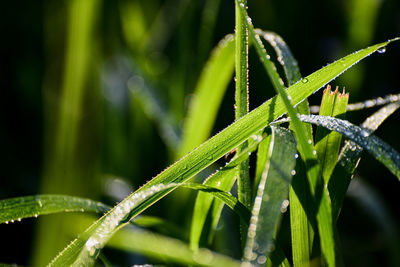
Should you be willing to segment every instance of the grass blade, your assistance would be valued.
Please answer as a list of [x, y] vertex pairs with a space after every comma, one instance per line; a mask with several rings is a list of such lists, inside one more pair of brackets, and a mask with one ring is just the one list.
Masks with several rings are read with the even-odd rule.
[[[295, 266], [308, 264], [310, 257], [310, 253], [314, 236], [313, 230], [307, 218], [305, 208], [311, 206], [311, 198], [305, 193], [307, 192], [306, 183], [302, 182], [307, 179], [305, 169], [303, 168], [297, 168], [297, 174], [295, 178], [295, 182], [290, 186], [289, 196], [291, 208], [290, 210], [291, 232], [293, 261]], [[288, 85], [291, 85], [300, 80], [301, 80], [301, 74], [298, 65], [289, 48], [280, 36], [271, 32], [262, 32], [258, 30], [255, 30], [257, 34], [263, 37], [274, 49], [276, 53], [278, 61], [283, 68]], [[311, 114], [307, 100], [305, 100], [296, 107], [298, 113], [303, 114]], [[303, 122], [303, 128], [306, 132], [307, 140], [312, 140], [312, 126]]]
[[[311, 190], [314, 200], [314, 205], [316, 209], [314, 216], [314, 212], [310, 211], [309, 220], [313, 220], [316, 215], [318, 228], [319, 229], [322, 251], [328, 264], [332, 266], [336, 265], [334, 234], [329, 195], [326, 187], [323, 186], [323, 182], [320, 173], [320, 168], [316, 158], [316, 152], [312, 144], [312, 140], [308, 138], [308, 132], [304, 126], [297, 117], [299, 115], [291, 102], [292, 98], [284, 89], [283, 82], [276, 71], [276, 67], [267, 54], [265, 49], [259, 37], [255, 32], [250, 19], [246, 13], [246, 11], [243, 7], [241, 10], [243, 14], [247, 19], [250, 35], [255, 44], [256, 50], [263, 65], [269, 75], [273, 77], [272, 81], [274, 88], [282, 100], [291, 119], [291, 126], [295, 133], [297, 141], [299, 145], [298, 149], [304, 162], [306, 163], [307, 169], [307, 174]], [[308, 82], [305, 77], [301, 82]]]
[[333, 118], [329, 117], [313, 115], [300, 115], [300, 119], [305, 122], [312, 123], [340, 133], [348, 138], [365, 149], [373, 156], [390, 170], [396, 177], [400, 179], [400, 154], [394, 149], [385, 142], [379, 138], [373, 135], [370, 135], [369, 131], [355, 125], [354, 125], [347, 121]]
[[[193, 213], [192, 222], [190, 233], [190, 243], [191, 249], [195, 250], [199, 248], [200, 240], [205, 240], [209, 243], [211, 242], [214, 235], [214, 231], [218, 223], [223, 206], [223, 202], [215, 200], [213, 196], [199, 191], [196, 201]], [[210, 186], [218, 188], [225, 191], [230, 191], [236, 179], [236, 167], [248, 157], [248, 153], [250, 153], [256, 149], [258, 144], [264, 138], [261, 136], [254, 136], [255, 142], [251, 142], [249, 147], [240, 153], [237, 153], [233, 159], [219, 171], [205, 180], [204, 184]], [[211, 223], [209, 226], [205, 226], [206, 219], [209, 214]], [[210, 213], [209, 211], [212, 206], [212, 210]]]
[[286, 210], [289, 203], [287, 199], [292, 176], [294, 175], [294, 169], [296, 162], [295, 153], [296, 155], [296, 142], [291, 132], [283, 128], [277, 127], [271, 127], [272, 131], [271, 140], [268, 151], [268, 160], [265, 165], [259, 185], [258, 190], [253, 207], [251, 220], [247, 235], [247, 239], [243, 258], [254, 266], [263, 266], [270, 254], [274, 249], [274, 242], [281, 216]]
[[4, 223], [8, 224], [10, 222], [19, 221], [24, 218], [37, 217], [40, 215], [64, 212], [89, 212], [104, 213], [110, 209], [107, 205], [88, 199], [64, 195], [38, 195], [34, 196], [20, 197], [15, 198], [0, 200], [0, 223]]
[[[111, 215], [135, 199], [143, 192], [151, 188], [160, 184], [177, 183], [181, 183], [192, 177], [246, 140], [252, 135], [256, 133], [265, 127], [274, 120], [283, 115], [286, 110], [281, 98], [275, 96], [216, 135], [201, 145], [196, 149], [151, 180], [111, 210]], [[287, 93], [291, 96], [293, 105], [296, 105], [343, 72], [362, 59], [368, 56], [391, 42], [390, 41], [372, 46], [347, 56], [317, 71], [291, 86], [287, 89]], [[82, 236], [79, 240], [72, 243], [61, 253], [57, 256], [56, 261], [69, 262], [83, 247], [86, 242], [85, 237]], [[174, 189], [170, 189], [165, 192], [158, 193], [135, 208], [124, 214], [124, 219], [129, 220], [142, 212]], [[109, 225], [103, 217], [90, 227], [88, 233], [99, 226], [108, 227], [117, 230], [115, 225]], [[126, 224], [122, 224], [118, 229], [121, 228]]]
[[[346, 192], [350, 183], [351, 177], [360, 160], [360, 156], [363, 149], [362, 147], [351, 141], [346, 141], [346, 144], [343, 148], [339, 158], [339, 162], [334, 171], [328, 186], [332, 201], [333, 219], [337, 220], [343, 203]], [[398, 109], [400, 108], [400, 101], [395, 103], [392, 103], [382, 108], [366, 119], [361, 126], [371, 133], [377, 129], [381, 123]]]
[[[188, 245], [180, 240], [146, 230], [130, 225], [115, 234], [107, 244], [107, 247], [140, 254], [146, 256], [147, 258], [154, 259], [168, 265], [180, 264], [180, 265], [203, 266], [240, 266], [240, 262], [236, 260], [204, 248], [202, 248], [195, 252], [190, 249]], [[84, 231], [80, 225], [86, 225], [94, 220], [88, 216], [85, 216], [81, 218], [80, 217], [81, 223], [74, 225], [74, 231]]]
[[[337, 162], [340, 147], [341, 139], [341, 135], [338, 133], [329, 131], [324, 128], [318, 127], [316, 133], [316, 149], [322, 172], [323, 177], [326, 185], [327, 185], [335, 166]], [[345, 116], [347, 103], [348, 103], [349, 95], [343, 92], [343, 94], [339, 93], [337, 88], [335, 92], [331, 92], [329, 84], [324, 92], [321, 103], [321, 109], [319, 115], [324, 116], [330, 116], [339, 118], [344, 119]]]
[[217, 113], [219, 107], [233, 73], [235, 54], [234, 55], [235, 43], [232, 35], [227, 35], [218, 45], [214, 50], [203, 71], [200, 76], [198, 83], [191, 101], [183, 129], [183, 134], [181, 146], [178, 154], [182, 156], [206, 140], [209, 136], [216, 117]]
[[[240, 7], [247, 8], [247, 0], [239, 0], [235, 2], [235, 35], [236, 39], [235, 56], [235, 76], [236, 80], [235, 89], [235, 119], [238, 120], [249, 112], [249, 99], [248, 76], [248, 31], [246, 23], [246, 16], [240, 11]], [[236, 166], [237, 172], [238, 198], [245, 206], [250, 207], [252, 194], [250, 184], [249, 161], [248, 159], [241, 163], [237, 168]], [[240, 221], [240, 229], [242, 245], [243, 246], [246, 239], [246, 222]], [[236, 148], [239, 153], [247, 147], [247, 142], [245, 142]]]

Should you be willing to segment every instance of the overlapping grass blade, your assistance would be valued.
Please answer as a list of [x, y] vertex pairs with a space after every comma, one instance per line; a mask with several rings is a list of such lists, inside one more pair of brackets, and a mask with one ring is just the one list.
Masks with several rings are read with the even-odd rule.
[[294, 136], [289, 130], [278, 127], [271, 127], [272, 132], [271, 139], [268, 150], [268, 159], [265, 165], [262, 177], [259, 183], [258, 190], [254, 203], [249, 228], [248, 228], [246, 245], [244, 251], [244, 260], [255, 266], [264, 266], [267, 258], [275, 246], [275, 240], [279, 223], [282, 215], [286, 210], [289, 204], [288, 198], [291, 179], [294, 174], [294, 169], [296, 162], [296, 142]]
[[[50, 264], [54, 266], [63, 265], [68, 265], [73, 264], [74, 266], [89, 265], [93, 264], [98, 255], [100, 250], [119, 227], [120, 228], [128, 224], [129, 220], [123, 219], [130, 210], [144, 202], [153, 195], [163, 191], [178, 187], [183, 187], [209, 193], [210, 194], [222, 201], [234, 211], [235, 211], [244, 222], [247, 222], [250, 217], [250, 211], [234, 197], [228, 193], [216, 188], [201, 184], [188, 183], [180, 184], [171, 183], [166, 185], [162, 184], [154, 186], [138, 195], [124, 206], [120, 207], [115, 213], [111, 211], [93, 225], [80, 237], [70, 244], [64, 257], [54, 259]], [[74, 248], [84, 245], [81, 242], [90, 235], [90, 237], [86, 244], [85, 250], [81, 251], [80, 255], [75, 262], [74, 259], [80, 251]], [[97, 223], [103, 221], [107, 224], [103, 227]]]
[[[352, 176], [359, 162], [361, 153], [363, 149], [361, 146], [351, 141], [346, 141], [346, 145], [342, 149], [339, 159], [339, 163], [334, 170], [332, 177], [328, 185], [329, 191], [331, 196], [333, 216], [334, 220], [337, 220], [346, 193]], [[381, 124], [387, 118], [397, 110], [400, 106], [400, 102], [394, 102], [380, 109], [364, 121], [361, 126], [370, 133], [376, 130]]]
[[365, 149], [373, 156], [384, 165], [400, 180], [400, 154], [394, 149], [385, 142], [379, 138], [375, 136], [370, 134], [370, 131], [366, 130], [347, 121], [324, 116], [312, 115], [300, 115], [299, 117], [301, 121], [315, 124], [326, 128], [330, 130], [338, 132]]
[[[214, 199], [213, 195], [206, 194], [200, 191], [197, 196], [192, 218], [192, 223], [190, 233], [190, 245], [193, 250], [197, 250], [200, 244], [200, 240], [204, 240], [210, 243], [214, 235], [214, 231], [217, 226], [224, 203]], [[263, 140], [263, 136], [259, 135], [255, 135], [252, 139], [253, 140], [246, 149], [236, 155], [232, 160], [216, 173], [205, 180], [204, 184], [209, 186], [218, 188], [225, 191], [230, 191], [236, 178], [236, 167], [241, 163], [248, 158], [248, 154], [255, 150], [258, 144]], [[207, 216], [210, 216], [211, 225], [205, 226]], [[211, 213], [209, 211], [212, 206]]]
[[37, 217], [40, 215], [64, 212], [87, 212], [104, 213], [110, 209], [107, 205], [88, 199], [64, 195], [37, 195], [35, 196], [30, 196], [5, 199], [0, 201], [0, 223], [5, 223], [19, 221], [24, 218]]
[[[272, 80], [274, 88], [282, 100], [291, 119], [291, 126], [295, 133], [298, 144], [298, 148], [302, 158], [306, 164], [307, 170], [307, 174], [310, 185], [310, 189], [314, 199], [315, 211], [309, 211], [308, 219], [312, 221], [316, 215], [317, 223], [320, 235], [322, 252], [329, 266], [336, 266], [335, 246], [329, 194], [326, 187], [323, 186], [323, 181], [320, 172], [320, 168], [316, 158], [316, 153], [312, 144], [312, 140], [308, 138], [307, 131], [303, 124], [297, 119], [298, 114], [291, 102], [292, 98], [284, 89], [283, 83], [276, 71], [276, 67], [267, 54], [262, 42], [259, 37], [255, 32], [250, 19], [245, 9], [241, 8], [243, 15], [247, 18], [248, 28], [252, 39], [255, 44], [255, 48], [264, 67], [271, 77], [275, 77]], [[300, 82], [308, 82], [307, 77]]]
[[[240, 266], [240, 262], [231, 258], [204, 248], [201, 248], [195, 252], [191, 250], [187, 244], [178, 239], [173, 238], [157, 233], [151, 232], [147, 230], [136, 227], [128, 226], [115, 234], [107, 244], [107, 247], [129, 252], [143, 255], [149, 259], [153, 259], [165, 264], [173, 265], [175, 264], [197, 266]], [[75, 225], [70, 229], [74, 232], [78, 232], [84, 230], [80, 225], [86, 225], [94, 220], [88, 216], [79, 218], [80, 223]]]
[[[330, 131], [322, 127], [318, 127], [316, 133], [316, 144], [315, 149], [316, 149], [322, 172], [325, 184], [327, 185], [336, 164], [339, 153], [341, 140], [341, 136], [339, 133]], [[348, 103], [349, 95], [343, 92], [343, 94], [339, 93], [337, 88], [335, 92], [331, 92], [329, 84], [324, 92], [321, 103], [321, 107], [319, 115], [324, 116], [330, 116], [339, 118], [344, 119], [345, 116], [347, 103]]]
[[[291, 207], [290, 211], [291, 231], [292, 247], [293, 261], [295, 266], [308, 263], [310, 256], [310, 251], [312, 247], [313, 237], [314, 237], [312, 228], [308, 220], [304, 209], [311, 204], [309, 197], [305, 192], [307, 192], [307, 184], [301, 181], [307, 180], [306, 173], [304, 168], [297, 168], [296, 181], [290, 188], [289, 198]], [[281, 37], [275, 33], [271, 32], [263, 32], [259, 30], [255, 30], [257, 34], [263, 37], [274, 49], [276, 53], [278, 61], [283, 68], [288, 86], [293, 84], [301, 79], [301, 75], [298, 64], [287, 45]], [[298, 113], [303, 114], [310, 114], [307, 98], [296, 107]], [[312, 140], [312, 126], [304, 123], [303, 128], [306, 132], [308, 140]], [[256, 175], [256, 183], [260, 176]]]
[[[201, 145], [196, 149], [151, 180], [111, 210], [111, 211], [105, 218], [114, 214], [120, 211], [122, 206], [126, 207], [130, 202], [138, 197], [138, 195], [154, 186], [161, 184], [176, 183], [181, 183], [192, 177], [240, 144], [246, 140], [251, 136], [285, 113], [286, 109], [280, 97], [275, 96], [216, 135]], [[287, 89], [287, 93], [291, 96], [293, 105], [296, 105], [330, 81], [359, 61], [364, 58], [390, 43], [391, 41], [372, 46], [347, 56], [317, 71], [298, 82]], [[128, 221], [140, 213], [173, 190], [171, 189], [156, 194], [128, 212], [124, 212], [124, 221]], [[86, 242], [85, 237], [82, 236], [79, 241], [75, 241], [56, 257], [55, 261], [72, 263], [71, 260], [83, 247]], [[101, 226], [109, 228], [112, 231], [111, 235], [126, 224], [120, 222], [110, 225], [103, 217], [89, 228], [89, 232]]]
[[192, 97], [188, 112], [183, 129], [182, 142], [178, 153], [181, 157], [206, 140], [209, 136], [216, 117], [217, 113], [219, 107], [233, 73], [235, 54], [234, 52], [235, 46], [234, 36], [228, 34], [218, 45], [213, 51], [211, 56], [206, 64], [200, 77], [196, 88]]

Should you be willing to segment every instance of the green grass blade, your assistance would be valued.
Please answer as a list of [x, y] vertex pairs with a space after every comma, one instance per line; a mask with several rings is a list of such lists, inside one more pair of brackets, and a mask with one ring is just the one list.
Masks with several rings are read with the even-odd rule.
[[[350, 182], [352, 176], [358, 164], [363, 148], [351, 141], [346, 141], [346, 144], [343, 148], [339, 158], [339, 163], [334, 170], [333, 174], [328, 186], [332, 201], [333, 218], [337, 220]], [[371, 132], [375, 131], [379, 127], [383, 121], [400, 108], [400, 102], [394, 102], [382, 108], [369, 117], [362, 123], [361, 127]]]
[[[248, 76], [248, 31], [246, 23], [246, 16], [240, 11], [240, 7], [247, 8], [247, 0], [239, 0], [235, 2], [235, 36], [236, 40], [235, 53], [235, 77], [236, 81], [235, 88], [235, 119], [237, 120], [249, 112], [249, 99]], [[251, 207], [251, 198], [252, 196], [250, 183], [249, 160], [246, 160], [237, 167], [237, 174], [238, 196], [239, 200], [247, 207]], [[240, 221], [240, 229], [242, 245], [243, 246], [246, 239], [246, 222]], [[245, 142], [236, 148], [239, 153], [246, 148], [248, 144]]]
[[0, 201], [0, 223], [4, 223], [8, 224], [10, 222], [19, 221], [24, 218], [37, 217], [40, 215], [64, 212], [89, 212], [104, 213], [111, 208], [106, 205], [89, 199], [64, 195], [37, 195], [35, 196], [30, 196], [5, 199]]
[[179, 264], [195, 266], [235, 266], [240, 267], [240, 262], [231, 258], [209, 250], [204, 248], [199, 249], [195, 252], [191, 250], [187, 244], [177, 239], [175, 239], [158, 234], [143, 230], [135, 229], [124, 229], [116, 234], [115, 235], [108, 244], [108, 246], [114, 248], [131, 252], [139, 253], [146, 256], [157, 259], [170, 264], [174, 263]]
[[[87, 230], [84, 234], [69, 245], [66, 252], [61, 254], [52, 261], [50, 265], [55, 266], [64, 265], [85, 266], [94, 264], [95, 259], [98, 257], [100, 250], [116, 231], [129, 223], [129, 220], [125, 219], [129, 212], [131, 210], [153, 196], [153, 195], [163, 191], [178, 187], [184, 187], [209, 193], [221, 200], [241, 217], [245, 223], [250, 217], [250, 211], [234, 197], [228, 193], [216, 188], [211, 187], [206, 185], [189, 183], [181, 184], [170, 183], [166, 185], [160, 184], [138, 194], [124, 205], [119, 204], [115, 210], [115, 211], [112, 210], [100, 219]], [[76, 257], [83, 245], [83, 241], [89, 236], [90, 236], [77, 259], [73, 260]]]
[[187, 153], [207, 139], [211, 132], [217, 113], [219, 107], [233, 73], [235, 54], [234, 52], [235, 46], [233, 35], [229, 35], [224, 38], [214, 50], [200, 76], [198, 83], [191, 101], [183, 129], [183, 134], [181, 146], [178, 154], [181, 156]]
[[344, 120], [337, 119], [330, 117], [321, 116], [313, 115], [300, 115], [300, 119], [305, 122], [312, 123], [326, 128], [330, 130], [338, 132], [351, 140], [365, 149], [373, 156], [390, 170], [396, 177], [400, 179], [400, 154], [394, 149], [385, 142], [379, 138], [375, 136], [370, 134], [370, 131], [363, 129]]
[[[277, 96], [269, 100], [222, 131], [201, 145], [189, 154], [181, 159], [154, 178], [128, 197], [118, 205], [112, 209], [111, 213], [115, 213], [121, 206], [125, 206], [143, 192], [158, 184], [179, 183], [184, 182], [195, 175], [240, 144], [248, 139], [251, 135], [255, 134], [276, 119], [285, 113], [286, 109], [281, 98]], [[356, 63], [381, 48], [386, 46], [391, 41], [388, 41], [359, 51], [343, 58], [315, 72], [287, 89], [287, 93], [291, 96], [293, 105], [296, 105]], [[127, 213], [125, 219], [129, 220], [142, 212], [174, 189], [163, 192], [158, 193], [135, 208]], [[74, 242], [58, 255], [56, 261], [66, 262], [78, 251], [83, 247], [86, 241], [84, 237], [80, 237], [79, 241]], [[91, 225], [90, 229], [94, 229], [98, 227], [102, 224], [111, 228], [115, 228], [115, 226], [110, 226], [103, 218]]]
[[[200, 240], [204, 240], [210, 243], [214, 235], [214, 231], [218, 223], [223, 206], [223, 202], [215, 200], [213, 196], [199, 191], [196, 201], [193, 213], [192, 222], [190, 233], [190, 245], [193, 250], [197, 250], [200, 244]], [[261, 136], [254, 136], [254, 142], [251, 142], [249, 146], [240, 153], [237, 153], [234, 158], [219, 171], [205, 180], [204, 184], [210, 186], [218, 188], [225, 191], [230, 191], [236, 179], [236, 167], [242, 162], [248, 158], [248, 153], [250, 153], [256, 149], [258, 144], [264, 138]], [[210, 216], [211, 225], [207, 226], [205, 224], [207, 216]], [[212, 206], [212, 210], [210, 213], [209, 211]]]
[[[283, 82], [276, 71], [276, 67], [267, 54], [262, 42], [259, 37], [255, 32], [250, 19], [246, 13], [246, 11], [243, 7], [241, 10], [243, 14], [247, 19], [250, 35], [255, 44], [255, 47], [261, 61], [268, 74], [272, 77], [272, 81], [274, 88], [279, 95], [283, 102], [291, 119], [291, 126], [295, 133], [297, 141], [299, 145], [298, 149], [304, 162], [306, 162], [307, 170], [307, 175], [309, 180], [311, 192], [314, 198], [314, 204], [316, 208], [316, 213], [317, 223], [320, 235], [322, 252], [329, 266], [336, 266], [334, 234], [329, 196], [326, 186], [324, 188], [319, 166], [316, 157], [316, 152], [312, 144], [312, 140], [308, 138], [308, 132], [304, 126], [297, 117], [299, 115], [291, 102], [292, 98], [284, 89]], [[311, 212], [309, 218], [311, 221], [315, 215]], [[307, 77], [299, 82], [308, 82]]]
[[263, 266], [270, 254], [274, 249], [274, 242], [281, 216], [286, 210], [289, 203], [287, 199], [292, 176], [294, 175], [294, 169], [296, 162], [296, 142], [291, 132], [286, 129], [278, 127], [271, 127], [272, 131], [271, 140], [268, 151], [268, 161], [266, 162], [253, 207], [250, 225], [248, 229], [246, 245], [244, 251], [244, 259], [255, 266]]
[[[363, 101], [363, 102], [352, 103], [347, 105], [347, 111], [352, 111], [361, 110], [374, 107], [381, 106], [392, 103], [397, 102], [400, 100], [400, 94], [391, 94], [383, 97], [380, 97]], [[311, 106], [310, 109], [311, 109], [311, 113], [319, 113], [320, 107], [321, 106]]]
[[[322, 127], [318, 127], [316, 133], [316, 146], [315, 146], [320, 164], [325, 184], [328, 184], [331, 175], [337, 162], [341, 141], [341, 135], [336, 132], [332, 132]], [[345, 116], [347, 103], [348, 103], [349, 95], [344, 93], [343, 94], [339, 93], [337, 88], [335, 92], [331, 92], [330, 87], [328, 85], [324, 92], [321, 103], [321, 107], [319, 115], [324, 116], [330, 116], [339, 118], [344, 119]]]
[[[306, 180], [306, 174], [304, 168], [298, 168], [298, 172], [295, 178], [298, 182], [291, 186], [289, 196], [291, 208], [290, 210], [291, 230], [293, 262], [295, 266], [308, 264], [310, 257], [310, 251], [312, 247], [312, 243], [314, 236], [313, 230], [308, 220], [304, 209], [311, 204], [310, 198], [305, 192], [306, 183], [300, 182]], [[277, 55], [277, 59], [284, 71], [287, 82], [290, 86], [301, 79], [301, 75], [298, 64], [287, 45], [279, 35], [271, 32], [262, 32], [256, 29], [256, 32], [266, 40], [274, 49]], [[311, 114], [307, 100], [305, 100], [296, 107], [298, 113], [303, 114]], [[312, 140], [312, 127], [304, 123], [302, 128], [306, 130], [307, 138], [308, 140]]]
[[257, 29], [254, 30], [258, 35], [263, 37], [274, 49], [277, 56], [277, 60], [282, 67], [284, 71], [287, 83], [287, 84], [291, 85], [300, 80], [302, 77], [299, 69], [297, 60], [294, 57], [291, 51], [288, 46], [281, 37], [277, 34], [273, 32], [262, 31]]

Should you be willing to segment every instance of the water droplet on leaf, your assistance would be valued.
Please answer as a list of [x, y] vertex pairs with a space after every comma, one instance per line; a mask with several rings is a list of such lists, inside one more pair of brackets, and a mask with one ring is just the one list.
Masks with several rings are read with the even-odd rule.
[[383, 53], [387, 52], [386, 51], [386, 47], [383, 47], [379, 49], [378, 48], [377, 52], [382, 54]]

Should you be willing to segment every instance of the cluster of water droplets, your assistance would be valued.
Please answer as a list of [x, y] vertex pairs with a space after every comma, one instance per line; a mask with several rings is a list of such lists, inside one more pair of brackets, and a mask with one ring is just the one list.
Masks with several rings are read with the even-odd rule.
[[180, 185], [175, 183], [171, 183], [166, 185], [164, 184], [152, 185], [149, 189], [145, 189], [130, 196], [130, 197], [119, 204], [106, 215], [104, 220], [96, 230], [92, 236], [86, 241], [83, 253], [93, 258], [97, 257], [99, 250], [104, 247], [105, 243], [111, 238], [113, 232], [132, 210], [148, 198], [161, 191], [169, 189]]

